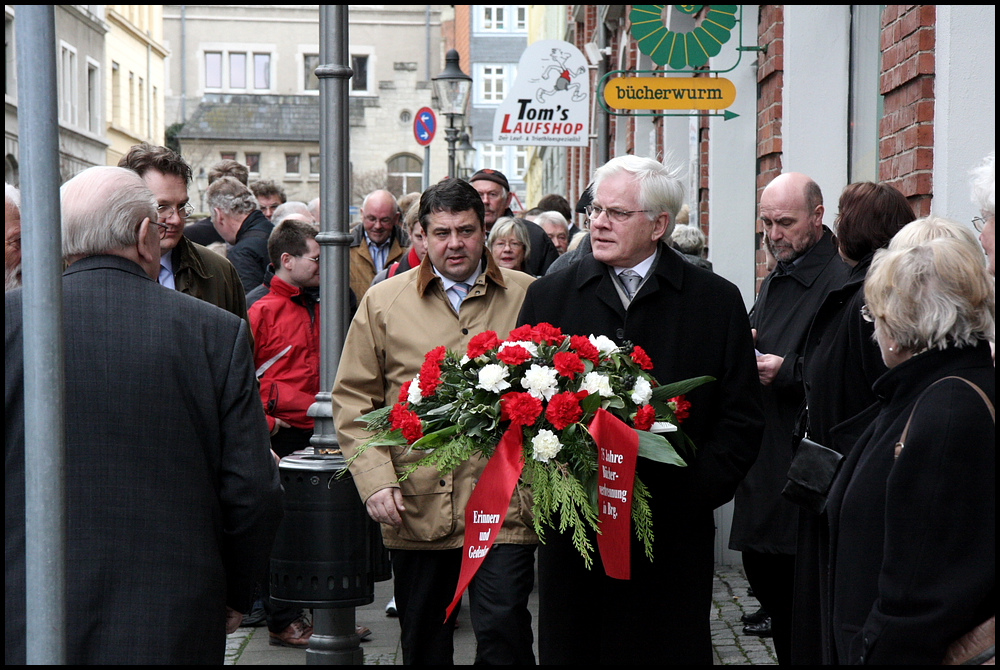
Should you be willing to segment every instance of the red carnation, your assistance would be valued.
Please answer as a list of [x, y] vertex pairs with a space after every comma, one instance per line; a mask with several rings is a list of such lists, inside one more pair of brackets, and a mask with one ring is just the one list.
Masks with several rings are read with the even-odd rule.
[[422, 424], [418, 415], [413, 411], [406, 409], [404, 405], [400, 403], [394, 406], [390, 413], [391, 425], [393, 429], [400, 430], [407, 442], [412, 444], [423, 437]]
[[560, 328], [554, 326], [548, 323], [543, 322], [536, 325], [533, 330], [533, 340], [539, 343], [556, 344], [561, 344], [565, 337]]
[[495, 331], [489, 330], [478, 334], [471, 339], [467, 348], [467, 355], [470, 359], [474, 359], [484, 354], [491, 349], [499, 346], [500, 341]]
[[562, 430], [573, 423], [578, 422], [582, 415], [582, 409], [579, 402], [578, 394], [571, 392], [565, 392], [554, 395], [550, 400], [546, 409], [545, 416], [554, 427], [558, 430]]
[[635, 345], [630, 355], [633, 361], [640, 366], [641, 369], [646, 370], [651, 370], [653, 367], [652, 361], [644, 350], [640, 346]]
[[588, 337], [575, 335], [571, 337], [571, 347], [583, 358], [590, 360], [596, 365], [599, 363], [599, 351], [592, 343]]
[[398, 403], [405, 404], [408, 400], [408, 396], [410, 387], [413, 381], [411, 380], [404, 383], [401, 387], [398, 397]]
[[519, 365], [531, 359], [532, 355], [527, 349], [519, 345], [515, 345], [505, 347], [497, 353], [498, 359], [505, 364], [514, 366]]
[[689, 411], [691, 407], [690, 401], [687, 401], [685, 395], [681, 395], [670, 399], [668, 402], [671, 406], [673, 408], [674, 414], [679, 423], [689, 417]]
[[510, 331], [509, 337], [506, 341], [512, 342], [519, 341], [532, 341], [532, 326], [528, 324], [525, 324]]
[[429, 397], [433, 395], [441, 382], [441, 363], [444, 359], [446, 354], [446, 348], [442, 346], [433, 349], [427, 353], [419, 374], [420, 379], [419, 383], [422, 397]]
[[647, 404], [638, 408], [634, 420], [634, 427], [638, 430], [648, 431], [652, 426], [655, 420], [656, 416], [655, 410], [652, 406]]
[[513, 425], [531, 426], [542, 412], [542, 402], [528, 393], [510, 392], [501, 397], [501, 420], [510, 420]]
[[559, 374], [573, 380], [576, 373], [583, 373], [585, 369], [583, 362], [576, 353], [568, 352], [557, 352], [553, 358], [553, 364]]

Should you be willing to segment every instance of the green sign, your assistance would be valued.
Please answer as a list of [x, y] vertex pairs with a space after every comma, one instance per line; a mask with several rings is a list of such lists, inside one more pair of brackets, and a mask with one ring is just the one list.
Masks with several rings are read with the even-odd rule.
[[641, 52], [649, 56], [654, 63], [667, 66], [675, 70], [699, 67], [706, 64], [710, 58], [719, 54], [723, 45], [727, 42], [736, 23], [737, 5], [689, 6], [674, 6], [683, 13], [696, 15], [697, 26], [690, 32], [675, 32], [667, 29], [663, 19], [664, 5], [635, 5], [630, 13], [631, 33]]

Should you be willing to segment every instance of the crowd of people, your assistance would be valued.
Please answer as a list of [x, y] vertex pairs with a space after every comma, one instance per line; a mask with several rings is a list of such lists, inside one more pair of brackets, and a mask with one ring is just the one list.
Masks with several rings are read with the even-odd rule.
[[[713, 271], [704, 233], [690, 213], [676, 169], [651, 159], [623, 155], [600, 167], [576, 207], [556, 193], [515, 214], [507, 176], [490, 168], [401, 197], [381, 188], [364, 197], [348, 249], [350, 323], [332, 390], [334, 424], [361, 500], [390, 550], [404, 664], [452, 663], [456, 612], [445, 618], [462, 568], [466, 507], [487, 462], [476, 457], [448, 473], [414, 465], [422, 454], [385, 444], [359, 450], [369, 436], [358, 417], [393, 404], [435, 346], [462, 351], [479, 332], [540, 323], [643, 347], [658, 379], [715, 378], [687, 395], [692, 407], [683, 429], [698, 448], [684, 469], [640, 458], [636, 472], [650, 491], [655, 563], [634, 538], [629, 581], [584, 568], [567, 528], [548, 528], [541, 543], [531, 519], [531, 482], [518, 482], [498, 535], [468, 588], [477, 664], [712, 663], [710, 620], [715, 541], [714, 509], [735, 498], [730, 548], [740, 551], [748, 580], [763, 609], [747, 621], [767, 625], [780, 664], [941, 663], [963, 636], [993, 618], [995, 579], [995, 159], [992, 153], [970, 173], [977, 230], [938, 216], [918, 217], [905, 196], [888, 183], [855, 182], [840, 193], [834, 226], [826, 227], [823, 193], [811, 177], [790, 171], [761, 190], [758, 213], [765, 250], [773, 264], [748, 312], [737, 287]], [[117, 167], [88, 168], [61, 187], [66, 392], [69, 661], [83, 663], [221, 663], [226, 634], [241, 625], [266, 625], [272, 645], [307, 648], [313, 631], [306, 611], [270, 602], [266, 564], [282, 511], [278, 459], [309, 446], [314, 426], [309, 410], [320, 390], [320, 203], [289, 201], [278, 182], [249, 179], [245, 166], [224, 160], [209, 171], [208, 218], [188, 223], [191, 169], [178, 153], [144, 143], [133, 147]], [[30, 638], [25, 615], [24, 385], [19, 192], [5, 187], [6, 662], [23, 663]], [[539, 598], [537, 660], [528, 603], [537, 566]], [[821, 473], [807, 457], [815, 447], [833, 455], [838, 467]], [[806, 501], [789, 491], [804, 471], [811, 487]], [[131, 625], [151, 612], [164, 619], [156, 629]]]

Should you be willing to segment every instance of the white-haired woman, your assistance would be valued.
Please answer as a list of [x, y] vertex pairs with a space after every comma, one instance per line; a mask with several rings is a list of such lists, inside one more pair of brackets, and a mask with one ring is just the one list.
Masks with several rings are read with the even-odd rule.
[[485, 243], [499, 266], [506, 268], [526, 272], [527, 262], [531, 251], [529, 235], [525, 223], [513, 217], [501, 217], [494, 224]]
[[943, 237], [906, 247], [877, 252], [865, 284], [865, 317], [874, 320], [876, 339], [889, 370], [873, 386], [879, 402], [846, 423], [867, 422], [868, 427], [848, 455], [830, 493], [828, 504], [830, 569], [828, 637], [833, 663], [908, 664], [940, 664], [950, 644], [995, 613], [995, 430], [991, 407], [995, 397], [995, 376], [988, 343], [994, 336], [995, 298], [993, 278], [987, 273], [980, 248], [966, 239]]

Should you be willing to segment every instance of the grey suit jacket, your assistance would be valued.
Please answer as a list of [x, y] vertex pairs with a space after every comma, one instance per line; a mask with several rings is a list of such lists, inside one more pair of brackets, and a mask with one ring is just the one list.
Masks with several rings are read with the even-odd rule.
[[[63, 276], [65, 349], [68, 662], [90, 664], [223, 663], [225, 640], [225, 606], [247, 612], [256, 582], [264, 573], [281, 512], [281, 490], [256, 387], [245, 322], [220, 308], [156, 284], [135, 263], [116, 256], [95, 256], [75, 262]], [[25, 661], [25, 628], [23, 331], [21, 290], [5, 294], [5, 410], [6, 588], [5, 659], [8, 664]]]

